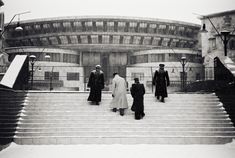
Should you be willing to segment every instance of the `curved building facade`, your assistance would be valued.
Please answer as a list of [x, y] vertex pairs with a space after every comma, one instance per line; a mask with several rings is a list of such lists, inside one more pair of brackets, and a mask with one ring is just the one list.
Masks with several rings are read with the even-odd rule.
[[[157, 19], [130, 18], [124, 17], [67, 17], [65, 18], [40, 19], [25, 21], [21, 21], [22, 31], [15, 31], [16, 23], [11, 23], [5, 32], [5, 51], [9, 56], [9, 60], [12, 60], [16, 54], [22, 54], [35, 55], [37, 59], [35, 66], [35, 80], [47, 80], [49, 74], [54, 76], [53, 81], [57, 80], [59, 85], [63, 87], [76, 87], [81, 90], [86, 90], [86, 84], [90, 72], [96, 64], [100, 64], [105, 74], [106, 88], [109, 89], [113, 72], [119, 72], [131, 85], [134, 77], [140, 77], [141, 80], [149, 89], [152, 76], [159, 63], [164, 63], [172, 80], [180, 80], [180, 74], [182, 67], [180, 60], [181, 56], [186, 56], [188, 68], [193, 69], [192, 74], [188, 73], [188, 79], [194, 81], [202, 77], [201, 60], [201, 53], [198, 48], [199, 47], [198, 34], [201, 26], [199, 25], [177, 21]], [[50, 55], [50, 59], [45, 58], [45, 55]]]

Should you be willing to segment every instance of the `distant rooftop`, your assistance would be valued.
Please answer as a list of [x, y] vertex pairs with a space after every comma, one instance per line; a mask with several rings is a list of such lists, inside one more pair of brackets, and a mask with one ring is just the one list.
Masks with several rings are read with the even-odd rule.
[[235, 10], [231, 10], [227, 11], [221, 12], [205, 15], [204, 15], [200, 18], [198, 18], [202, 20], [207, 18], [208, 17], [212, 18], [213, 17], [223, 16], [226, 15], [231, 14], [235, 14]]

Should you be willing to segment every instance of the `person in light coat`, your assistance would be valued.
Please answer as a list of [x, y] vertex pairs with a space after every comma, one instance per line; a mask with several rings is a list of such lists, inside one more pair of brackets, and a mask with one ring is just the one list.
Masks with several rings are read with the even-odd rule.
[[114, 73], [113, 76], [114, 77], [112, 81], [112, 95], [113, 99], [110, 105], [111, 109], [112, 107], [113, 112], [116, 112], [118, 108], [120, 112], [121, 117], [122, 116], [124, 115], [124, 110], [128, 108], [128, 104], [126, 95], [127, 93], [126, 88], [127, 90], [127, 85], [125, 79], [119, 76], [118, 73]]

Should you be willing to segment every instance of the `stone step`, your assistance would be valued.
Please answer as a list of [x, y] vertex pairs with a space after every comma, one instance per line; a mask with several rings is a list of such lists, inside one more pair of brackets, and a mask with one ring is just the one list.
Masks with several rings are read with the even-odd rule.
[[[195, 114], [165, 114], [161, 115], [151, 114], [146, 113], [146, 117], [149, 119], [183, 119], [187, 118], [194, 119], [228, 119], [229, 117], [229, 115], [228, 114], [214, 115], [209, 115], [203, 114], [205, 115]], [[96, 119], [100, 118], [111, 119], [113, 118], [113, 114], [107, 115], [109, 114], [103, 115], [98, 115], [92, 116], [88, 114], [74, 115], [63, 115], [65, 116], [59, 115], [53, 115], [55, 114], [47, 116], [47, 119], [89, 119]], [[31, 116], [25, 115], [27, 116], [21, 116], [21, 119], [25, 120], [36, 119], [45, 119], [45, 115], [35, 115]], [[134, 116], [130, 116], [131, 118], [132, 120]], [[18, 116], [16, 117], [11, 117], [14, 118], [18, 118]], [[11, 118], [10, 116], [9, 118]]]
[[[27, 110], [38, 111], [44, 111], [49, 110], [47, 111], [54, 110], [58, 111], [75, 110], [79, 110], [77, 111], [84, 110], [93, 110], [101, 111], [105, 111], [108, 109], [110, 109], [110, 105], [109, 104], [96, 106], [97, 105], [84, 105], [86, 104], [80, 105], [81, 104], [73, 105], [68, 105], [64, 104], [66, 105], [54, 105], [44, 106], [46, 105], [38, 106], [27, 106], [23, 108], [21, 107], [14, 108], [10, 108], [0, 109], [0, 111], [9, 111], [9, 109], [12, 111]], [[185, 105], [176, 105], [162, 104], [160, 105], [146, 105], [145, 104], [144, 109], [149, 110], [157, 110], [162, 109], [166, 110], [171, 109], [182, 109], [191, 110], [189, 109], [198, 110], [224, 110], [225, 108], [221, 106], [203, 106]], [[131, 105], [128, 106], [132, 106], [132, 103]]]
[[[69, 96], [67, 95], [73, 96], [73, 95], [77, 96], [77, 95], [81, 96], [85, 96], [89, 95], [89, 91], [39, 91], [31, 92], [33, 91], [29, 91], [25, 94], [18, 94], [18, 96], [46, 96], [50, 95], [57, 96]], [[176, 96], [174, 97], [183, 96], [189, 96], [193, 97], [198, 96], [216, 96], [215, 93], [199, 93], [191, 92], [193, 93], [188, 92], [186, 93], [169, 93], [168, 96]], [[111, 92], [112, 91], [102, 91], [102, 95], [105, 95], [110, 96]], [[150, 92], [151, 93], [147, 93], [144, 95], [154, 95], [154, 93]], [[128, 96], [130, 93], [131, 92], [127, 92]]]
[[233, 136], [183, 136], [185, 135], [179, 136], [134, 136], [136, 135], [129, 136], [121, 135], [123, 136], [116, 135], [114, 136], [105, 136], [101, 137], [87, 136], [73, 136], [75, 137], [69, 136], [60, 136], [62, 137], [57, 136], [43, 137], [44, 136], [32, 137], [21, 137], [15, 136], [14, 138], [14, 142], [18, 144], [28, 145], [32, 145], [32, 144], [36, 145], [49, 144], [61, 144], [65, 145], [78, 144], [223, 144], [231, 142], [231, 140], [235, 137]]
[[[169, 94], [169, 97], [165, 99], [166, 103], [161, 103], [155, 98], [153, 94], [147, 94], [144, 96], [145, 112], [146, 116], [141, 120], [134, 120], [134, 114], [130, 109], [133, 99], [129, 93], [127, 94], [129, 109], [125, 111], [125, 115], [123, 117], [116, 113], [111, 112], [109, 105], [112, 99], [110, 92], [102, 92], [102, 100], [99, 106], [93, 105], [89, 102], [87, 102], [88, 92], [39, 92], [34, 91], [27, 94], [23, 103], [17, 101], [17, 104], [23, 106], [21, 110], [21, 117], [15, 119], [18, 121], [16, 134], [14, 137], [14, 141], [19, 144], [88, 144], [92, 143], [99, 144], [112, 144], [116, 143], [125, 144], [143, 144], [141, 143], [151, 144], [217, 144], [229, 142], [235, 137], [235, 129], [220, 101], [215, 94]], [[3, 113], [2, 116], [7, 116], [15, 113], [19, 108], [13, 109], [11, 105], [10, 108], [0, 108], [0, 113]], [[4, 126], [5, 130], [1, 131], [2, 135], [7, 134], [7, 128], [12, 129], [16, 128], [14, 121], [6, 123], [9, 127]], [[4, 122], [6, 119], [0, 117], [0, 121]], [[9, 110], [12, 112], [7, 112]]]
[[0, 111], [19, 111], [23, 109], [23, 107], [21, 106], [17, 106], [15, 107], [11, 106], [13, 107], [9, 106], [11, 107], [7, 106], [9, 107], [5, 106], [0, 106]]
[[[110, 107], [108, 106], [100, 106], [94, 107], [96, 106], [90, 107], [88, 106], [90, 105], [85, 106], [81, 106], [79, 105], [75, 106], [67, 105], [63, 106], [59, 106], [55, 105], [56, 106], [42, 106], [38, 107], [34, 106], [29, 106], [22, 108], [15, 108], [9, 109], [11, 108], [4, 109], [0, 109], [0, 111], [10, 111], [8, 110], [15, 111], [22, 111], [20, 110], [27, 111], [72, 111], [70, 110], [77, 111], [88, 111], [86, 110], [93, 111], [98, 111], [96, 112], [102, 111], [106, 111], [110, 109]], [[224, 111], [225, 109], [225, 108], [217, 106], [180, 106], [182, 105], [170, 106], [165, 105], [163, 106], [146, 106], [144, 107], [145, 111], [149, 111], [166, 110], [178, 110], [183, 109], [190, 110], [194, 110], [201, 111], [199, 110], [208, 111]]]
[[[15, 133], [15, 131], [11, 131], [13, 132], [0, 132], [0, 138], [3, 137], [14, 137]], [[0, 144], [1, 144], [1, 143], [0, 142]]]
[[[95, 120], [93, 119], [52, 119], [36, 119], [24, 120], [20, 120], [19, 124], [20, 122], [21, 124], [26, 123], [53, 123], [55, 124], [60, 123], [64, 123], [64, 124], [72, 122], [75, 124], [79, 125], [80, 123], [84, 123], [84, 122], [89, 124], [90, 123], [106, 123], [111, 122], [109, 123], [119, 124], [120, 120], [121, 119], [109, 119], [109, 120], [106, 118], [100, 119], [102, 118], [99, 118]], [[192, 119], [188, 118], [190, 119], [166, 119], [152, 120], [148, 120], [148, 123], [185, 123], [191, 123], [197, 121], [197, 123], [209, 123], [207, 124], [216, 123], [228, 123], [228, 125], [231, 121], [230, 119], [224, 120], [226, 119]], [[133, 118], [131, 119], [126, 119], [130, 122], [133, 122], [134, 124]], [[13, 120], [12, 121], [13, 123]]]
[[21, 112], [18, 111], [0, 111], [0, 115], [17, 115]]
[[[135, 136], [145, 136], [149, 137], [154, 136], [180, 136], [178, 137], [187, 136], [235, 136], [235, 132], [233, 131], [226, 131], [228, 132], [222, 131], [205, 132], [203, 131], [185, 131], [187, 132], [181, 131], [138, 131], [132, 132], [134, 131], [122, 131], [116, 130], [118, 131], [79, 131], [73, 132], [75, 131], [61, 132], [56, 131], [52, 132], [16, 132], [16, 136], [18, 137], [22, 137], [27, 136], [27, 137], [48, 136], [81, 136], [88, 137], [86, 136], [99, 137], [110, 137], [108, 136], [115, 137], [123, 137], [130, 136], [130, 137], [134, 135]], [[10, 136], [11, 136], [10, 133], [0, 133], [0, 136], [5, 136], [3, 135]]]
[[0, 115], [0, 119], [18, 119], [20, 116], [20, 114], [16, 115]]
[[[89, 105], [85, 106], [76, 105], [78, 106], [76, 106], [66, 105], [64, 106], [42, 106], [38, 107], [34, 106], [28, 106], [23, 108], [7, 109], [0, 109], [1, 112], [9, 111], [13, 112], [14, 111], [20, 111], [22, 110], [23, 112], [28, 111], [28, 112], [39, 111], [41, 112], [46, 111], [56, 111], [54, 112], [63, 111], [98, 111], [96, 112], [106, 111], [110, 110], [110, 109], [109, 105], [103, 106], [97, 106], [89, 107]], [[165, 105], [163, 106], [146, 106], [144, 107], [145, 111], [154, 111], [165, 110], [170, 112], [172, 110], [183, 110], [181, 109], [187, 110], [204, 111], [224, 111], [225, 109], [225, 108], [217, 106], [180, 106], [182, 105], [170, 106]]]
[[[59, 122], [55, 124], [56, 123], [18, 123], [18, 127], [21, 128], [30, 128], [35, 127], [40, 128], [38, 127], [44, 128], [48, 128], [55, 127], [59, 128], [64, 127], [74, 127], [78, 126], [82, 128], [85, 127], [95, 127], [93, 128], [100, 127], [111, 127], [109, 128], [117, 127], [121, 128], [130, 127], [140, 127], [140, 126], [148, 128], [151, 127], [233, 127], [233, 124], [231, 123], [193, 123], [195, 124], [189, 123], [166, 123], [160, 123], [162, 122], [152, 123], [147, 122], [139, 123], [129, 123], [129, 120], [128, 123], [117, 124], [117, 123], [115, 124], [111, 122], [107, 122], [101, 123], [103, 122], [95, 123], [96, 124], [92, 123], [82, 122], [78, 124], [76, 123], [61, 123]], [[14, 125], [10, 126], [13, 127], [13, 126]]]
[[[24, 111], [26, 112], [22, 112], [22, 116], [29, 115], [45, 115], [43, 116], [54, 115], [52, 114], [57, 115], [65, 116], [72, 115], [80, 115], [81, 113], [85, 113], [91, 115], [96, 115], [98, 113], [102, 115], [104, 115], [108, 113], [105, 111], [98, 111], [100, 112], [94, 111]], [[228, 114], [224, 111], [213, 111], [215, 112], [207, 111], [200, 111], [190, 110], [178, 109], [169, 110], [169, 112], [163, 109], [160, 109], [153, 112], [157, 115], [158, 115], [178, 113], [185, 114], [205, 114], [203, 115], [212, 114], [216, 115], [223, 114]], [[9, 113], [1, 113], [4, 114], [17, 114], [15, 113], [7, 112]], [[129, 112], [130, 114], [130, 111]]]
[[[235, 128], [233, 127], [150, 127], [146, 129], [145, 127], [122, 127], [124, 128], [115, 127], [109, 128], [111, 127], [69, 127], [71, 128], [66, 127], [56, 128], [58, 127], [44, 128], [38, 128], [34, 127], [30, 128], [19, 128], [18, 126], [17, 131], [18, 132], [53, 132], [57, 131], [59, 132], [63, 132], [84, 131], [82, 132], [87, 131], [87, 132], [91, 131], [95, 132], [96, 131], [128, 131], [132, 132], [141, 131], [174, 131], [178, 132], [182, 131], [186, 132], [187, 131], [192, 131], [196, 132], [201, 131], [208, 132], [212, 131], [216, 131], [220, 132], [225, 131], [235, 132]], [[15, 130], [13, 129], [7, 129], [4, 131], [11, 130]], [[3, 130], [2, 132], [4, 132]]]
[[[86, 100], [88, 97], [88, 95], [84, 96], [79, 96], [79, 95], [77, 96], [46, 96], [30, 97], [32, 96], [28, 97], [25, 97], [25, 101], [26, 100], [34, 101], [32, 100], [40, 101], [41, 98], [43, 98], [47, 100], [55, 100], [53, 99], [64, 100], [65, 98], [69, 98], [73, 100], [78, 100], [82, 99]], [[187, 97], [181, 96], [183, 97], [174, 97], [170, 96], [165, 99], [172, 101], [175, 100], [180, 100], [185, 101], [186, 99], [186, 101], [190, 98], [194, 100], [219, 100], [219, 98], [217, 97]], [[144, 99], [150, 100], [157, 99], [152, 95], [146, 95], [145, 94]], [[107, 96], [102, 96], [102, 100], [112, 99], [112, 97], [110, 94], [109, 96], [105, 95]], [[129, 99], [134, 99], [130, 96], [132, 95], [127, 95], [128, 100]], [[10, 100], [8, 99], [6, 98], [6, 100]], [[14, 99], [16, 98], [11, 98]], [[18, 100], [17, 98], [16, 100]], [[20, 98], [19, 99], [20, 101]]]
[[[29, 93], [28, 95], [23, 98], [30, 98], [35, 99], [43, 97], [48, 98], [52, 97], [53, 98], [68, 98], [66, 97], [75, 98], [87, 98], [89, 96], [89, 92], [85, 92], [87, 93], [65, 93], [61, 94], [51, 93], [42, 94], [38, 93], [33, 94], [33, 95]], [[202, 98], [206, 99], [211, 98], [218, 99], [218, 97], [214, 94], [170, 94], [169, 93], [168, 98], [179, 99], [184, 99], [191, 98], [195, 99], [198, 98]], [[152, 93], [148, 93], [144, 95], [144, 98], [155, 98], [155, 95]], [[102, 98], [112, 98], [111, 93], [111, 92], [108, 94], [106, 94], [102, 93]], [[126, 97], [132, 98], [131, 94], [129, 93], [127, 93]], [[21, 97], [16, 97], [19, 98]]]
[[[188, 103], [178, 102], [164, 102], [166, 103], [158, 102], [146, 102], [145, 100], [144, 104], [146, 107], [150, 107], [152, 106], [157, 107], [161, 105], [168, 106], [200, 106], [198, 107], [207, 106], [218, 106], [221, 104], [218, 102], [192, 102]], [[44, 102], [37, 102], [33, 103], [26, 103], [25, 107], [29, 107], [28, 106], [32, 107], [37, 106], [35, 107], [46, 106], [77, 106], [86, 105], [97, 106], [90, 103], [84, 102], [54, 102], [56, 103], [50, 102], [52, 103], [47, 102], [43, 103]], [[111, 100], [107, 102], [100, 102], [100, 106], [109, 106], [111, 102]], [[128, 105], [131, 106], [133, 102], [132, 101], [128, 101]]]
[[7, 107], [8, 108], [14, 108], [23, 107], [23, 106], [27, 104], [23, 102], [17, 103], [12, 102], [10, 103], [6, 103], [8, 102], [3, 103], [1, 102], [0, 104], [1, 108]]
[[[3, 123], [17, 123], [20, 120], [17, 118], [17, 119], [13, 118], [12, 119], [0, 119], [0, 125]], [[0, 126], [1, 127], [1, 126]], [[1, 128], [0, 129], [1, 129]]]
[[[40, 100], [25, 100], [26, 103], [30, 102], [31, 103], [60, 103], [60, 102], [67, 103], [74, 103], [72, 102], [78, 103], [82, 103], [86, 102], [87, 104], [87, 100], [83, 98], [84, 99], [73, 99], [69, 98], [65, 100], [61, 100], [56, 98], [54, 99], [47, 99], [43, 98]], [[165, 99], [165, 103], [173, 102], [180, 103], [191, 103], [195, 102], [202, 103], [218, 103], [219, 101], [220, 100], [210, 99], [212, 100], [207, 99], [209, 100], [202, 99], [194, 100], [196, 99], [184, 100], [171, 100]], [[149, 99], [144, 99], [144, 101], [149, 102], [160, 102], [157, 99], [153, 98]], [[106, 99], [102, 99], [101, 102], [108, 102], [112, 100], [112, 98], [108, 98]], [[127, 97], [128, 101], [132, 102], [133, 100], [132, 98], [128, 98]], [[16, 101], [20, 103], [25, 102], [23, 101]], [[6, 102], [8, 102], [7, 100]], [[10, 100], [9, 102], [11, 102]]]

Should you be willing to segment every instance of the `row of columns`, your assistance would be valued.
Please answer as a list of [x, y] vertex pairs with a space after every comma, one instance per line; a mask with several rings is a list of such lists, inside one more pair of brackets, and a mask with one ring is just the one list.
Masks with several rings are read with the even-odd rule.
[[16, 39], [9, 39], [5, 41], [12, 47], [17, 46], [43, 46], [58, 45], [79, 44], [115, 44], [134, 45], [145, 45], [165, 47], [189, 48], [191, 48], [195, 46], [196, 42], [195, 40], [190, 40], [173, 38], [169, 37], [140, 36], [132, 35], [134, 36], [126, 35], [128, 36], [122, 35], [76, 35], [70, 34], [72, 35], [62, 35], [46, 36], [30, 38], [24, 37], [26, 38]]
[[[35, 34], [55, 33], [58, 32], [123, 32], [144, 33], [156, 34], [173, 35], [187, 37], [196, 37], [197, 34], [200, 28], [187, 26], [178, 24], [161, 23], [139, 22], [131, 22], [111, 21], [59, 21], [55, 22], [48, 22], [28, 24], [21, 24], [24, 30], [23, 33], [24, 36]], [[18, 37], [21, 34], [14, 34], [14, 33], [13, 29], [9, 31], [12, 32], [12, 36]]]

